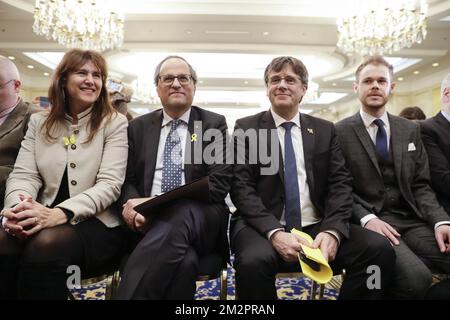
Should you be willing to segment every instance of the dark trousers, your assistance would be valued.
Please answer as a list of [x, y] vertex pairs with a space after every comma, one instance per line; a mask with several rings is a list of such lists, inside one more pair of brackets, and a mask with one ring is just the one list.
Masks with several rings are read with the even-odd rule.
[[[412, 215], [407, 217], [396, 214], [385, 212], [379, 215], [379, 218], [388, 223], [398, 231], [402, 236], [398, 239], [400, 244], [394, 247], [396, 258], [395, 272], [389, 294], [389, 298], [394, 299], [424, 299], [432, 283], [432, 272], [450, 274], [450, 255], [441, 253], [438, 247], [435, 237], [435, 233], [432, 227], [428, 225], [423, 221], [413, 217]], [[447, 295], [450, 296], [450, 291]]]
[[150, 222], [150, 228], [131, 254], [125, 266], [117, 294], [115, 299], [193, 299], [195, 292], [195, 283], [198, 271], [199, 257], [210, 253], [217, 247], [220, 240], [221, 222], [227, 213], [221, 205], [213, 205], [190, 200], [183, 200], [174, 204], [153, 216]]
[[0, 226], [0, 299], [37, 299], [66, 300], [68, 292], [67, 279], [71, 275], [67, 273], [69, 265], [80, 266], [81, 278], [94, 276], [117, 268], [126, 245], [124, 229], [120, 227], [109, 228], [97, 219], [92, 218], [73, 226], [68, 223], [51, 228], [44, 229], [25, 240], [20, 240], [8, 234]]
[[[342, 269], [346, 268], [346, 276], [340, 291], [339, 299], [381, 299], [390, 283], [395, 261], [395, 254], [389, 242], [383, 237], [378, 234], [355, 225], [350, 225], [350, 239], [342, 240], [335, 259], [330, 265], [335, 273], [340, 273]], [[263, 236], [247, 225], [235, 234], [231, 233], [231, 249], [235, 253], [236, 287], [236, 294], [239, 299], [247, 299], [268, 300], [277, 299], [275, 283], [275, 277], [278, 272], [285, 272], [302, 271], [298, 262], [287, 263], [280, 257], [267, 238]], [[373, 265], [378, 266], [381, 272], [380, 289], [369, 289], [367, 282], [372, 273], [367, 268]], [[317, 234], [319, 225], [302, 229], [314, 238]]]

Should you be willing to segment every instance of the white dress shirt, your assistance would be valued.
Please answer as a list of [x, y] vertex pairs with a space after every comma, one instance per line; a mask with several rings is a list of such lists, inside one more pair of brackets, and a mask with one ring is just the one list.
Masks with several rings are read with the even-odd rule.
[[[298, 114], [292, 119], [288, 121], [278, 115], [271, 109], [271, 112], [275, 122], [280, 143], [283, 160], [284, 159], [285, 137], [285, 130], [282, 124], [286, 122], [292, 122], [295, 124], [291, 130], [292, 142], [296, 160], [297, 176], [299, 187], [302, 224], [302, 228], [322, 221], [316, 213], [310, 198], [309, 186], [306, 182], [307, 178], [304, 160], [304, 156], [302, 136], [300, 128], [300, 114]], [[285, 224], [284, 209], [280, 222]]]
[[[296, 160], [297, 176], [299, 186], [301, 213], [301, 217], [302, 227], [306, 227], [320, 222], [321, 220], [315, 209], [310, 197], [309, 187], [307, 183], [307, 178], [305, 165], [302, 135], [300, 127], [300, 115], [299, 113], [292, 119], [288, 121], [278, 115], [271, 108], [270, 110], [274, 119], [279, 139], [283, 160], [284, 158], [284, 147], [285, 129], [281, 125], [286, 122], [292, 122], [296, 125], [292, 126], [291, 132], [292, 142]], [[326, 232], [331, 234], [340, 242], [341, 237], [340, 237], [339, 233], [333, 230], [327, 230]], [[284, 229], [275, 229], [267, 233], [268, 240], [275, 232]], [[285, 211], [284, 208], [280, 222], [281, 224], [285, 225]]]
[[[154, 177], [151, 192], [151, 197], [152, 197], [161, 193], [162, 175], [164, 155], [164, 151], [166, 139], [170, 131], [171, 125], [167, 125], [173, 120], [163, 109], [163, 118], [162, 122], [157, 154], [157, 159], [155, 167]], [[186, 158], [185, 157], [186, 143], [188, 131], [188, 124], [191, 110], [190, 108], [178, 119], [182, 121], [178, 127], [177, 126], [177, 131], [181, 141], [182, 159]], [[181, 185], [185, 184], [184, 163], [183, 160], [182, 167], [182, 178]], [[153, 137], [149, 137], [150, 139]]]

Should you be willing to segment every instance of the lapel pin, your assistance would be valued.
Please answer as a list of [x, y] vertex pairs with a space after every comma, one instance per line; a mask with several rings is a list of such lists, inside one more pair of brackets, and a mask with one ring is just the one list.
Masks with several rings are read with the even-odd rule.
[[314, 132], [312, 128], [307, 128], [308, 133], [313, 134]]
[[191, 135], [191, 142], [196, 142], [197, 140], [197, 133], [196, 135], [195, 133]]

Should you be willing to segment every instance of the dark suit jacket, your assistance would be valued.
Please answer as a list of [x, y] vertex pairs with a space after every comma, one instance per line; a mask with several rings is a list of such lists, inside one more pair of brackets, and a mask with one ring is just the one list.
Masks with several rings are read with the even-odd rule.
[[3, 209], [6, 184], [7, 179], [14, 166], [22, 141], [28, 127], [28, 122], [31, 114], [43, 110], [20, 100], [18, 104], [15, 108], [9, 115], [4, 123], [0, 127], [0, 210]]
[[[351, 215], [352, 203], [352, 195], [351, 176], [345, 166], [345, 162], [338, 142], [333, 123], [304, 114], [300, 114], [300, 119], [307, 180], [310, 192], [310, 196], [317, 213], [323, 218], [321, 222], [320, 231], [335, 230], [341, 233], [347, 239], [349, 235], [349, 219]], [[264, 236], [269, 231], [281, 227], [280, 220], [284, 206], [284, 177], [282, 156], [280, 149], [278, 159], [274, 159], [270, 146], [270, 136], [267, 147], [272, 157], [271, 161], [279, 161], [279, 171], [272, 175], [262, 175], [260, 170], [269, 165], [264, 165], [259, 156], [259, 144], [245, 145], [248, 159], [249, 152], [258, 154], [258, 160], [256, 164], [235, 164], [231, 196], [237, 210], [233, 216], [233, 235], [246, 225], [251, 226]], [[267, 129], [270, 133], [275, 135], [278, 150], [280, 146], [274, 120], [269, 110], [237, 121], [235, 130], [240, 129]]]
[[[391, 133], [390, 146], [392, 150], [396, 177], [400, 191], [404, 199], [410, 207], [413, 214], [420, 219], [425, 221], [431, 226], [440, 221], [448, 220], [448, 216], [438, 203], [435, 194], [430, 186], [428, 158], [420, 136], [420, 129], [418, 123], [388, 114]], [[353, 175], [354, 197], [355, 202], [354, 209], [355, 217], [358, 221], [368, 213], [379, 214], [384, 204], [384, 194], [385, 190], [373, 143], [358, 112], [358, 113], [337, 123], [336, 130], [339, 137], [347, 165]]]
[[[133, 198], [150, 197], [157, 158], [157, 154], [163, 115], [162, 108], [137, 118], [131, 121], [128, 128], [129, 151], [126, 177], [118, 203], [120, 207], [129, 199]], [[191, 136], [187, 136], [187, 143], [190, 143], [191, 150], [197, 148], [203, 151], [206, 147], [219, 150], [225, 150], [228, 143], [227, 126], [224, 116], [192, 106], [188, 125], [189, 134], [197, 133], [197, 140], [192, 142]], [[209, 184], [210, 190], [209, 199], [210, 203], [223, 206], [224, 213], [228, 213], [228, 208], [223, 201], [229, 192], [232, 172], [231, 165], [225, 163], [225, 158], [223, 164], [208, 164], [203, 161], [198, 165], [194, 158], [194, 152], [191, 153], [190, 164], [185, 164], [184, 171], [186, 184], [200, 177], [209, 176]], [[219, 129], [224, 139], [208, 141], [203, 141], [202, 134], [210, 128]], [[202, 127], [194, 128], [194, 121], [202, 121]], [[224, 215], [224, 223], [228, 223], [228, 216]], [[226, 153], [222, 152], [224, 159]], [[226, 228], [222, 228], [225, 232]]]
[[450, 122], [439, 112], [436, 116], [420, 122], [423, 142], [427, 151], [428, 157], [430, 163], [431, 185], [436, 193], [439, 201], [450, 215]]

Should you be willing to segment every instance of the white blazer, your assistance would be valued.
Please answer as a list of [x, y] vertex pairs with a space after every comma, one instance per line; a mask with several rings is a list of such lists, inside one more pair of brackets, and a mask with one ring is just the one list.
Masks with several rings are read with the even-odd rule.
[[[7, 181], [5, 196], [5, 208], [11, 208], [20, 202], [19, 194], [29, 195], [44, 206], [52, 205], [58, 193], [64, 173], [67, 167], [70, 198], [55, 206], [73, 211], [74, 216], [70, 223], [75, 224], [94, 216], [108, 227], [114, 227], [120, 224], [119, 218], [110, 206], [118, 199], [125, 176], [128, 152], [127, 129], [128, 123], [126, 118], [120, 114], [115, 115], [107, 125], [104, 121], [98, 132], [90, 143], [84, 143], [88, 136], [87, 126], [91, 115], [92, 107], [78, 115], [78, 125], [72, 125], [71, 117], [66, 116], [65, 126], [59, 130], [56, 141], [48, 142], [44, 136], [41, 128], [48, 113], [44, 112], [33, 114], [30, 119], [29, 127], [21, 146], [14, 168]], [[73, 134], [76, 138], [76, 142], [72, 145], [64, 145], [63, 137], [68, 137]]]

